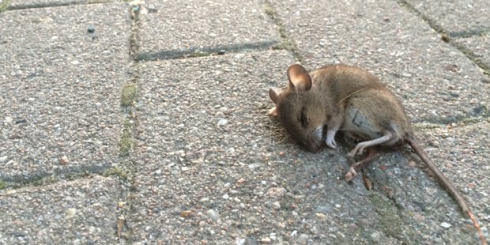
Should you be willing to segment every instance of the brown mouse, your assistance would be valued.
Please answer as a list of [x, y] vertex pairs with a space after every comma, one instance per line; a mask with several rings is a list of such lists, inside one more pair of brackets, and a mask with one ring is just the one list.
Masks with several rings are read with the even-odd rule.
[[287, 87], [282, 89], [271, 88], [269, 92], [270, 99], [277, 105], [268, 112], [279, 119], [292, 138], [311, 151], [318, 151], [323, 145], [324, 128], [327, 128], [325, 143], [329, 148], [336, 148], [335, 136], [338, 130], [361, 141], [348, 153], [348, 157], [353, 159], [355, 155], [361, 155], [366, 149], [369, 155], [364, 159], [353, 164], [346, 175], [347, 182], [355, 177], [359, 168], [374, 158], [376, 146], [382, 146], [393, 147], [408, 143], [415, 152], [426, 164], [457, 202], [464, 213], [468, 214], [478, 231], [484, 245], [486, 241], [476, 219], [472, 213], [463, 197], [448, 179], [438, 170], [415, 140], [414, 133], [400, 100], [375, 76], [363, 69], [357, 67], [345, 65], [335, 65], [325, 66], [310, 73], [301, 64], [290, 65], [287, 71], [289, 82]]

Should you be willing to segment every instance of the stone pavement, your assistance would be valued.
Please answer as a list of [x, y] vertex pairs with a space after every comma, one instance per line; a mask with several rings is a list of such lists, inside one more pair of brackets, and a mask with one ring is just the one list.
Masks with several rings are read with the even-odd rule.
[[301, 61], [310, 70], [329, 63], [343, 63], [362, 66], [382, 78], [403, 101], [421, 144], [444, 173], [466, 197], [488, 240], [490, 224], [490, 40], [489, 3], [485, 1], [357, 0], [342, 1], [198, 0], [175, 1], [159, 0], [134, 1], [100, 0], [0, 0], [0, 244], [439, 244], [479, 244], [478, 236], [470, 221], [414, 154], [408, 149], [388, 153], [376, 159], [364, 172], [374, 186], [367, 191], [360, 176], [349, 185], [342, 178], [349, 165], [345, 155], [351, 146], [345, 143], [338, 151], [326, 149], [319, 153], [309, 153], [292, 142], [278, 123], [265, 115], [273, 104], [268, 97], [268, 88], [285, 85], [287, 65]]

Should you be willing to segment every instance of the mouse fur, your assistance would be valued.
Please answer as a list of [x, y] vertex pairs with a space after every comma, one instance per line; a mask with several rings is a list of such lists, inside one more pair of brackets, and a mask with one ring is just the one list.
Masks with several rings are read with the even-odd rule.
[[392, 138], [382, 144], [391, 145], [402, 141], [405, 137], [414, 134], [400, 101], [395, 96], [379, 79], [365, 70], [357, 67], [345, 65], [335, 65], [325, 66], [310, 73], [300, 65], [296, 64], [289, 67], [287, 72], [289, 81], [288, 86], [282, 89], [272, 88], [269, 93], [270, 97], [276, 105], [270, 112], [273, 115], [277, 116], [292, 138], [311, 151], [318, 151], [324, 145], [322, 141], [325, 127], [328, 129], [325, 144], [329, 147], [336, 149], [335, 134], [340, 130], [353, 135], [362, 140], [370, 140], [382, 137], [388, 132], [392, 133]]
[[289, 82], [285, 89], [271, 88], [268, 95], [276, 105], [268, 112], [272, 115], [278, 117], [292, 138], [311, 151], [318, 151], [323, 145], [324, 128], [327, 128], [325, 143], [329, 148], [336, 148], [335, 136], [338, 131], [343, 131], [349, 138], [357, 138], [360, 142], [346, 155], [352, 160], [354, 156], [363, 154], [365, 149], [369, 150], [366, 158], [353, 164], [345, 175], [346, 180], [349, 181], [356, 176], [359, 168], [374, 158], [377, 146], [387, 146], [393, 148], [404, 143], [408, 144], [435, 175], [439, 181], [455, 199], [463, 212], [467, 214], [472, 221], [479, 234], [482, 244], [487, 245], [486, 240], [478, 222], [462, 195], [429, 158], [427, 154], [415, 140], [413, 131], [401, 102], [378, 78], [361, 68], [345, 65], [335, 65], [325, 66], [310, 73], [302, 66], [297, 63], [289, 67], [287, 73]]

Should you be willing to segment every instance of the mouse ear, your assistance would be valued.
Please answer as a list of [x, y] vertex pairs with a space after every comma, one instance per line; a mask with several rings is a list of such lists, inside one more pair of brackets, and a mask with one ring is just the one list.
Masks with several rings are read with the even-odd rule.
[[294, 64], [289, 67], [287, 71], [288, 78], [290, 82], [289, 85], [291, 89], [301, 90], [303, 91], [307, 91], [312, 88], [312, 83], [311, 78], [309, 74], [304, 67], [298, 64]]

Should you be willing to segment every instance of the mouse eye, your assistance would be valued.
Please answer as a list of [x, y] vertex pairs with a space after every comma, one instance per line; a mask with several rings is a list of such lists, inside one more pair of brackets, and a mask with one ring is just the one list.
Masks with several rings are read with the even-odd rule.
[[304, 106], [301, 111], [300, 121], [302, 126], [305, 128], [308, 126], [308, 116], [307, 118], [306, 114]]

